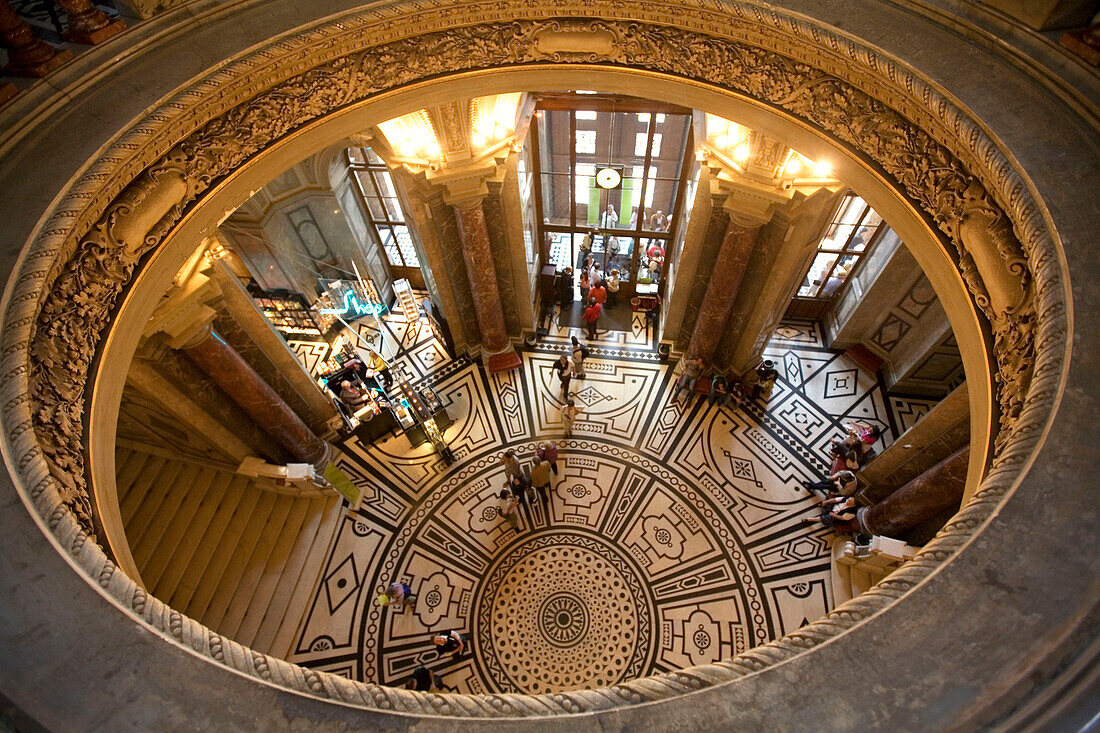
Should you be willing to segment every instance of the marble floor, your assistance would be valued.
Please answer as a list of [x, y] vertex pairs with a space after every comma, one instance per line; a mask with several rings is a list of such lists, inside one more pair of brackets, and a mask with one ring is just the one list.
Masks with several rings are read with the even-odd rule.
[[[603, 333], [587, 364], [588, 379], [572, 381], [574, 396], [585, 411], [571, 439], [561, 439], [560, 392], [550, 366], [576, 329], [556, 329], [536, 347], [521, 350], [522, 370], [489, 375], [465, 358], [450, 360], [424, 327], [388, 316], [355, 327], [418, 381], [431, 382], [455, 421], [444, 434], [459, 460], [447, 467], [427, 445], [412, 450], [404, 437], [392, 437], [371, 446], [345, 441], [339, 467], [365, 492], [362, 504], [341, 525], [290, 661], [362, 680], [398, 686], [419, 663], [433, 668], [457, 691], [542, 693], [615, 684], [626, 679], [719, 660], [782, 635], [824, 614], [832, 605], [828, 551], [832, 534], [800, 525], [812, 505], [800, 482], [823, 475], [826, 445], [852, 417], [884, 428], [883, 447], [927, 406], [888, 399], [880, 382], [840, 354], [823, 348], [821, 332], [812, 323], [784, 323], [766, 349], [783, 373], [769, 401], [735, 410], [670, 400], [673, 368], [657, 359], [655, 337], [636, 319], [632, 331]], [[562, 446], [559, 470], [548, 505], [524, 506], [518, 532], [498, 514], [498, 494], [505, 477], [500, 453], [512, 447], [526, 465], [538, 441], [553, 438]], [[379, 591], [394, 579], [409, 583], [418, 597], [416, 606], [401, 613], [374, 603]], [[438, 657], [429, 635], [458, 629], [468, 641], [468, 652], [457, 659]]]

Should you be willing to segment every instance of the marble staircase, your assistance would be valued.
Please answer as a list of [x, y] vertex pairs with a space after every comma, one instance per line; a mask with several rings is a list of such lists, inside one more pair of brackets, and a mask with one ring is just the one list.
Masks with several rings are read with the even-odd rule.
[[869, 545], [860, 545], [845, 537], [838, 538], [832, 546], [831, 560], [834, 603], [839, 605], [865, 592], [889, 575], [902, 564], [913, 557], [919, 549], [900, 541], [885, 537], [873, 536]]
[[131, 444], [116, 449], [117, 488], [126, 534], [146, 588], [158, 598], [215, 631], [259, 651], [283, 658], [288, 655], [320, 578], [325, 558], [343, 512], [340, 497], [333, 492], [301, 492], [275, 489], [269, 484], [235, 473], [231, 467], [186, 460]]

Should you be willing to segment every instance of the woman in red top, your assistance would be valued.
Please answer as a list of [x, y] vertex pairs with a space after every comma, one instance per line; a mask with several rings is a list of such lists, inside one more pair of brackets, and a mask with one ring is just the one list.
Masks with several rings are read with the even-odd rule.
[[588, 301], [588, 305], [585, 310], [582, 317], [586, 324], [588, 333], [588, 340], [596, 340], [597, 323], [602, 311], [602, 306], [594, 299], [590, 297]]

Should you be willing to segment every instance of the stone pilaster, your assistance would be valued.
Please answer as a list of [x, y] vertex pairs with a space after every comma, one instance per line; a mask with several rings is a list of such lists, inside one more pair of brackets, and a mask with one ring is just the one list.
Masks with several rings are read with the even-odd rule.
[[687, 350], [688, 358], [702, 357], [708, 365], [712, 362], [718, 345], [725, 331], [730, 312], [739, 290], [760, 228], [759, 224], [746, 225], [731, 217], [727, 223], [721, 246], [711, 273]]
[[266, 382], [248, 365], [246, 361], [211, 328], [207, 327], [181, 347], [181, 351], [185, 354], [286, 450], [298, 461], [320, 466], [330, 457], [331, 447], [323, 440], [314, 435], [305, 424]]
[[864, 530], [871, 534], [903, 539], [906, 532], [915, 528], [923, 522], [949, 510], [957, 510], [963, 497], [969, 460], [969, 446], [966, 446], [918, 476], [879, 503], [859, 511], [859, 520]]

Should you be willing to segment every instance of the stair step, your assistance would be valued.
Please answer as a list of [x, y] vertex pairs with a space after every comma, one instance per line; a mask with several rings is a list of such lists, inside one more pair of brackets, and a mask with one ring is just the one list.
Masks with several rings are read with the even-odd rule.
[[252, 589], [246, 582], [244, 576], [251, 563], [253, 552], [259, 547], [261, 553], [266, 551], [261, 540], [265, 538], [270, 545], [269, 517], [280, 503], [277, 499], [288, 499], [288, 497], [272, 495], [250, 486], [248, 490], [256, 494], [258, 498], [250, 518], [239, 536], [238, 543], [215, 591], [203, 622], [225, 636], [232, 636], [223, 621], [232, 604], [237, 600], [240, 594], [247, 594], [250, 598]]
[[245, 480], [242, 497], [224, 533], [220, 536], [215, 550], [202, 579], [196, 589], [194, 597], [190, 605], [194, 612], [192, 616], [209, 627], [214, 628], [210, 621], [216, 595], [231, 564], [237, 555], [241, 536], [245, 534], [260, 499], [260, 493], [253, 489], [250, 482]]
[[158, 541], [163, 522], [158, 520], [163, 513], [172, 514], [182, 497], [173, 490], [177, 480], [186, 480], [194, 468], [178, 462], [169, 461], [157, 475], [134, 519], [135, 535], [128, 538], [132, 555], [140, 572]]
[[169, 603], [172, 607], [182, 610], [193, 616], [191, 604], [197, 588], [208, 575], [208, 566], [224, 535], [248, 484], [246, 479], [225, 471], [227, 484], [208, 524], [199, 537], [199, 541], [172, 594]]
[[116, 447], [115, 461], [116, 477], [116, 495], [121, 505], [148, 458], [148, 454], [121, 447]]
[[235, 640], [241, 624], [251, 605], [265, 567], [278, 542], [295, 499], [287, 495], [275, 495], [267, 494], [268, 499], [274, 498], [272, 510], [265, 523], [256, 525], [260, 528], [258, 539], [239, 573], [239, 580], [224, 614], [217, 624], [218, 631]]
[[159, 598], [166, 599], [173, 596], [186, 569], [192, 560], [207, 527], [212, 520], [232, 477], [228, 472], [211, 469], [212, 476], [202, 492], [199, 502], [177, 544], [176, 550], [169, 557], [159, 578], [155, 581], [149, 581], [158, 589], [154, 592]]
[[161, 515], [166, 524], [155, 550], [144, 566], [140, 567], [143, 579], [154, 594], [161, 598], [171, 596], [171, 587], [162, 586], [161, 579], [165, 570], [173, 557], [180, 553], [180, 548], [201, 506], [212, 481], [217, 478], [217, 472], [211, 468], [198, 467], [188, 485], [176, 485], [175, 490], [181, 494], [181, 500], [175, 512], [171, 516]]
[[870, 589], [874, 584], [871, 578], [867, 572], [856, 567], [851, 567], [852, 591], [854, 595], [859, 595]]
[[255, 591], [234, 638], [252, 647], [259, 629], [268, 614], [281, 619], [287, 610], [284, 602], [280, 607], [274, 604], [273, 599], [283, 584], [292, 588], [301, 568], [300, 558], [296, 560], [294, 550], [302, 539], [304, 528], [312, 514], [319, 518], [321, 512], [312, 510], [310, 499], [302, 497], [295, 499], [271, 553], [266, 559], [260, 576], [255, 585]]
[[152, 487], [156, 485], [158, 476], [163, 469], [166, 462], [164, 457], [149, 455], [143, 463], [138, 475], [133, 479], [125, 495], [122, 499], [120, 508], [128, 543], [133, 544], [134, 536], [139, 529], [134, 522], [139, 509], [144, 506], [148, 493]]
[[[306, 551], [301, 572], [285, 603], [287, 610], [275, 629], [273, 637], [269, 642], [266, 635], [268, 623], [267, 619], [256, 641], [258, 648], [267, 649], [269, 654], [282, 659], [288, 659], [292, 654], [298, 635], [320, 583], [337, 530], [345, 515], [342, 498], [335, 496], [323, 500], [320, 522]], [[273, 602], [273, 606], [281, 603], [277, 597]]]

